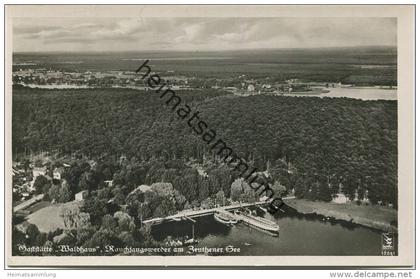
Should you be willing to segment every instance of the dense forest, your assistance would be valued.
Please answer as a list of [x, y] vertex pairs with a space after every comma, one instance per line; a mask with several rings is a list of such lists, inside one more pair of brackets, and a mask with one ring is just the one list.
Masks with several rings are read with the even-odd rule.
[[[61, 181], [49, 180], [43, 175], [37, 176], [34, 185], [37, 193], [43, 193], [46, 200], [64, 203], [73, 200], [76, 193], [86, 189], [89, 194], [80, 207], [65, 208], [61, 214], [68, 234], [61, 229], [47, 233], [39, 231], [36, 225], [30, 224], [26, 230], [26, 236], [14, 226], [13, 243], [34, 246], [56, 247], [63, 245], [90, 247], [104, 247], [108, 245], [135, 247], [152, 247], [160, 245], [151, 237], [151, 228], [142, 224], [142, 220], [170, 214], [189, 208], [207, 208], [235, 201], [256, 201], [259, 195], [213, 152], [197, 134], [153, 93], [126, 89], [54, 90], [29, 89], [15, 86], [13, 92], [13, 153], [15, 160], [21, 161], [26, 169], [29, 165], [28, 155], [47, 151], [55, 159], [44, 164], [51, 178], [55, 168], [66, 164]], [[351, 199], [363, 199], [366, 195], [373, 204], [379, 202], [397, 205], [397, 103], [393, 101], [365, 101], [343, 98], [321, 98], [257, 95], [239, 98], [219, 91], [203, 90], [199, 92], [177, 92], [200, 116], [238, 155], [246, 160], [249, 166], [270, 175], [259, 175], [258, 179], [270, 184], [276, 195], [294, 192], [296, 197], [329, 202], [336, 193], [343, 192]], [[18, 246], [13, 245], [13, 254], [30, 255], [35, 253], [19, 251]], [[85, 255], [102, 255], [101, 251], [85, 252]], [[140, 185], [151, 185], [145, 193]], [[41, 161], [34, 161], [35, 165], [42, 165]], [[70, 254], [80, 255], [76, 250]]]
[[[200, 112], [200, 118], [206, 121], [228, 145], [251, 165], [262, 171], [268, 169], [273, 179], [290, 190], [294, 190], [297, 197], [328, 201], [339, 189], [351, 198], [363, 198], [366, 194], [371, 202], [391, 203], [397, 208], [397, 103], [393, 101], [365, 101], [343, 98], [320, 98], [264, 96], [236, 97], [216, 91], [178, 92], [184, 101]], [[180, 121], [174, 113], [158, 98], [150, 93], [126, 89], [70, 90], [38, 90], [15, 87], [13, 94], [13, 151], [15, 155], [30, 152], [48, 151], [70, 156], [81, 156], [103, 162], [106, 169], [96, 183], [109, 179], [128, 188], [123, 193], [128, 194], [135, 186], [143, 183], [170, 182], [190, 202], [201, 200], [223, 189], [225, 196], [230, 196], [230, 186], [236, 177], [228, 167], [218, 164], [218, 159], [184, 121]], [[202, 179], [197, 170], [186, 165], [193, 162], [203, 165], [211, 175], [209, 179]], [[126, 170], [118, 163], [122, 155], [130, 163]]]

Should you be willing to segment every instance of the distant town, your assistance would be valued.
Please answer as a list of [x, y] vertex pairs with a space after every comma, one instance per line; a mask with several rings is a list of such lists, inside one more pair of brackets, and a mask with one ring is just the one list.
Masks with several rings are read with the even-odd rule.
[[[205, 77], [202, 78], [193, 76], [178, 75], [173, 71], [168, 71], [163, 73], [159, 73], [174, 90], [199, 90], [206, 89], [223, 90], [238, 95], [242, 95], [246, 96], [250, 95], [267, 94], [274, 95], [297, 94], [319, 94], [328, 93], [331, 88], [351, 87], [354, 85], [338, 82], [322, 82], [306, 81], [298, 79], [290, 79], [283, 81], [270, 81], [270, 77], [252, 78], [244, 74], [233, 77], [219, 78], [210, 79]], [[144, 82], [135, 72], [125, 71], [114, 71], [94, 72], [90, 71], [80, 72], [72, 72], [42, 68], [21, 68], [13, 72], [13, 84], [20, 85], [32, 88], [57, 89], [100, 88], [128, 88], [145, 91], [149, 90], [148, 86]], [[378, 88], [395, 88], [395, 86], [375, 86]]]

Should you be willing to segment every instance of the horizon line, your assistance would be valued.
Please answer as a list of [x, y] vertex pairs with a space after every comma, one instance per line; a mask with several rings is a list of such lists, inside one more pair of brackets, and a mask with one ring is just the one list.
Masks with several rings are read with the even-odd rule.
[[69, 53], [67, 54], [76, 53], [120, 53], [127, 52], [125, 53], [146, 52], [176, 52], [180, 53], [191, 52], [198, 52], [196, 53], [205, 52], [233, 52], [256, 51], [264, 51], [287, 50], [316, 50], [339, 49], [350, 49], [373, 48], [393, 48], [397, 50], [399, 46], [385, 45], [368, 45], [364, 46], [336, 46], [318, 47], [314, 47], [278, 48], [250, 48], [238, 49], [234, 49], [202, 50], [166, 50], [164, 49], [152, 50], [94, 50], [80, 51], [76, 50], [64, 51], [59, 50], [47, 51], [12, 51], [12, 54], [45, 53]]

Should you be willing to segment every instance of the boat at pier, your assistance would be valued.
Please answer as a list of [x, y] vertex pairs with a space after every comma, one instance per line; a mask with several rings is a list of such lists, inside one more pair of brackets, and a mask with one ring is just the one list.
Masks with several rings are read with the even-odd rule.
[[218, 209], [214, 215], [214, 219], [219, 222], [228, 225], [232, 225], [240, 222], [248, 226], [269, 234], [273, 236], [278, 236], [279, 229], [279, 225], [276, 223], [267, 219], [254, 215], [251, 210], [247, 209], [243, 210], [235, 210], [234, 213], [224, 210]]
[[218, 222], [226, 225], [231, 226], [239, 222], [238, 221], [238, 220], [234, 218], [228, 214], [224, 214], [223, 212], [219, 211], [214, 214], [214, 219]]
[[178, 239], [172, 240], [172, 239], [165, 242], [166, 245], [172, 247], [180, 247], [192, 245], [198, 244], [200, 242], [196, 239], [194, 238], [190, 238], [186, 237], [183, 239]]
[[241, 220], [244, 224], [256, 229], [271, 234], [269, 235], [278, 236], [279, 230], [280, 228], [278, 224], [274, 222], [264, 218], [257, 216], [254, 215], [248, 212], [237, 212], [236, 214]]

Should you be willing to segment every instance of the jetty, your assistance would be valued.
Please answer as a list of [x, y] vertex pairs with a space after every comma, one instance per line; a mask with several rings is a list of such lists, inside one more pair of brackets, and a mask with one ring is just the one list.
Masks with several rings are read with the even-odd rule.
[[195, 223], [194, 218], [211, 215], [214, 215], [216, 221], [231, 226], [238, 223], [242, 223], [245, 225], [274, 236], [278, 236], [279, 227], [278, 224], [267, 219], [253, 215], [248, 208], [251, 207], [256, 207], [266, 205], [270, 202], [264, 201], [252, 203], [236, 203], [231, 205], [207, 209], [191, 210], [185, 210], [173, 215], [159, 218], [155, 218], [143, 221], [143, 224], [155, 225], [167, 222], [188, 221]]
[[249, 203], [236, 203], [231, 205], [207, 209], [191, 210], [193, 209], [185, 210], [181, 211], [176, 214], [164, 217], [160, 217], [147, 220], [143, 220], [143, 224], [155, 225], [167, 222], [177, 221], [184, 220], [211, 215], [221, 210], [226, 211], [232, 211], [237, 209], [265, 205], [269, 203], [266, 201], [259, 201], [261, 202]]

